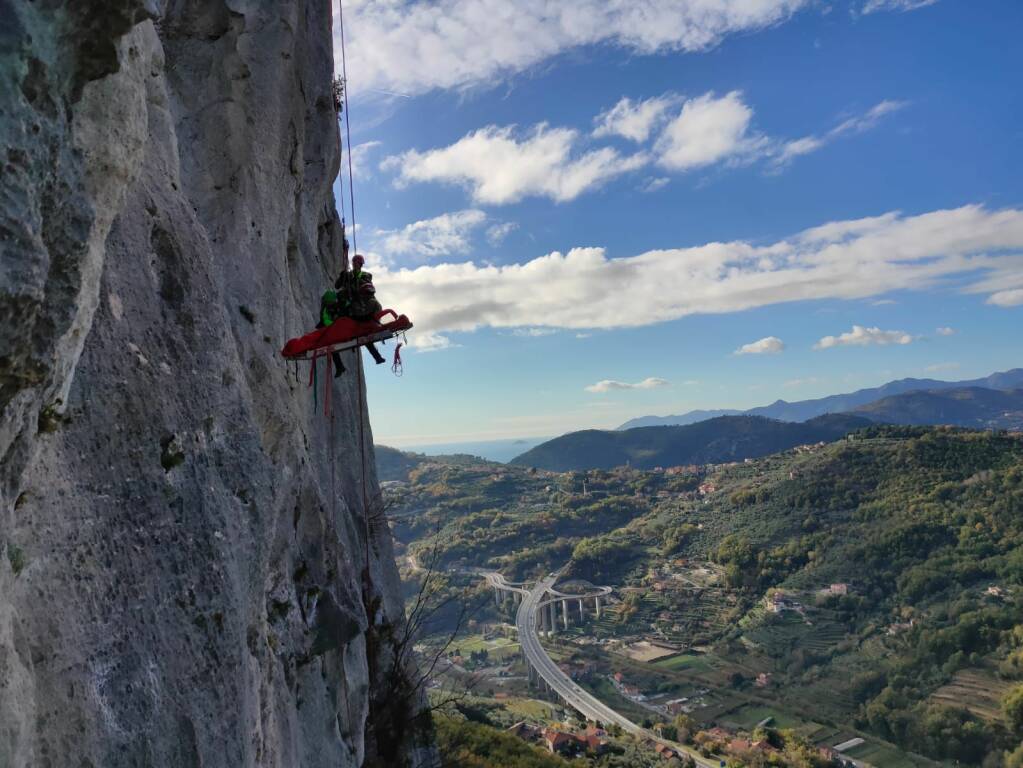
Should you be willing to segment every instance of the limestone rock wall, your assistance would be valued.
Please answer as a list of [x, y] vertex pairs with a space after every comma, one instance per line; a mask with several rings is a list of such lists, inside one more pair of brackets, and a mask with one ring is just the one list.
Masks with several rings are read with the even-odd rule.
[[340, 230], [331, 189], [339, 161], [331, 81], [330, 4], [325, 0], [0, 0], [0, 364], [0, 767], [429, 765], [435, 761], [421, 703], [402, 659], [402, 605], [387, 526], [377, 508], [371, 431], [355, 352], [344, 353], [348, 372], [334, 383], [332, 422], [276, 353], [284, 340], [306, 330], [315, 318], [319, 294], [338, 271]]

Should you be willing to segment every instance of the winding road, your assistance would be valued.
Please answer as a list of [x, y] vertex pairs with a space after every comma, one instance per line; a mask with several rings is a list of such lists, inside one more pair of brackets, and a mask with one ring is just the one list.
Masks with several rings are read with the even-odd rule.
[[538, 630], [538, 612], [541, 605], [545, 605], [544, 597], [549, 593], [560, 594], [553, 588], [560, 575], [560, 571], [552, 574], [536, 583], [531, 589], [507, 582], [500, 573], [490, 572], [484, 573], [488, 586], [522, 594], [522, 600], [517, 609], [516, 626], [519, 640], [528, 664], [565, 702], [589, 720], [608, 725], [613, 723], [629, 734], [667, 746], [680, 753], [690, 755], [701, 768], [717, 768], [719, 763], [709, 761], [685, 746], [660, 738], [650, 731], [633, 722], [602, 702], [577, 684], [563, 672], [548, 654], [540, 642]]

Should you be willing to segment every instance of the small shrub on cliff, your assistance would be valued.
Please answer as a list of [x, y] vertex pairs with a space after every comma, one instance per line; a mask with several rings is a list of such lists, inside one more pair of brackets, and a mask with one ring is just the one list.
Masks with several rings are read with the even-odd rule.
[[161, 448], [161, 455], [160, 460], [162, 468], [167, 472], [183, 463], [185, 459], [185, 453], [178, 444], [175, 435], [171, 435], [163, 437], [160, 442]]
[[41, 409], [38, 417], [37, 428], [39, 433], [50, 434], [55, 432], [61, 425], [69, 420], [66, 416], [60, 413], [58, 409], [63, 404], [61, 399], [58, 399]]
[[26, 558], [22, 549], [12, 543], [7, 543], [7, 556], [13, 571], [16, 577], [22, 572], [26, 564]]

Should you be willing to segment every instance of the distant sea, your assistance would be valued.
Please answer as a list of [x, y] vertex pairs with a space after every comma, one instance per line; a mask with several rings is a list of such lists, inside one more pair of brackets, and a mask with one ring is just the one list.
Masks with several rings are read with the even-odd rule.
[[468, 454], [482, 457], [488, 460], [505, 463], [536, 446], [550, 439], [549, 437], [537, 437], [533, 438], [509, 439], [503, 440], [403, 446], [402, 450], [430, 455], [451, 454]]

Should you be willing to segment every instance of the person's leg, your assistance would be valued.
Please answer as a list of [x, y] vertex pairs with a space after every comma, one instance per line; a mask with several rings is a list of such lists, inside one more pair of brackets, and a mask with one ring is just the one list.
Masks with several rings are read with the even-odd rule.
[[334, 377], [337, 378], [345, 372], [345, 368], [343, 364], [339, 351], [335, 351], [331, 354], [334, 370]]
[[368, 343], [366, 347], [377, 364], [381, 364], [386, 362], [386, 358], [382, 356], [373, 343]]

